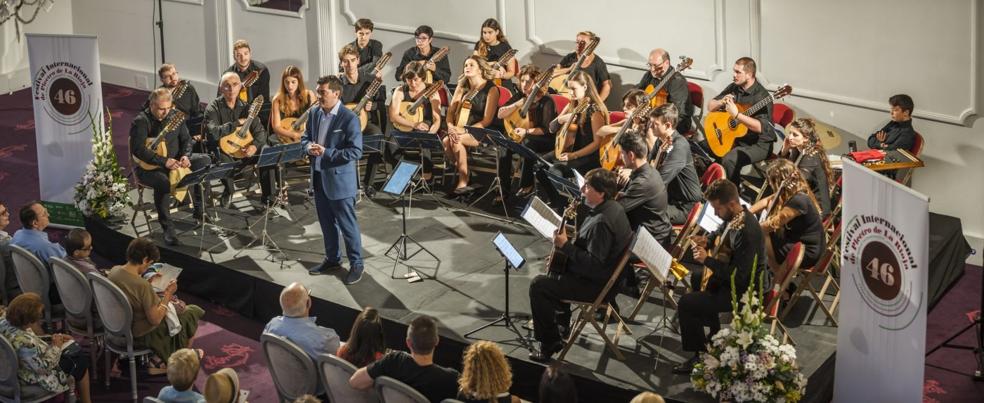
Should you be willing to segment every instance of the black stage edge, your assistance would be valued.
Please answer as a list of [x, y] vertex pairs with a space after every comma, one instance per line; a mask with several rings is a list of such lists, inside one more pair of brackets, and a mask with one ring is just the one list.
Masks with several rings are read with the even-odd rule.
[[963, 274], [966, 260], [971, 252], [971, 247], [963, 235], [961, 222], [958, 218], [934, 213], [930, 213], [929, 226], [929, 256], [927, 260], [929, 265], [928, 302], [928, 309], [931, 310], [948, 290], [952, 287]]

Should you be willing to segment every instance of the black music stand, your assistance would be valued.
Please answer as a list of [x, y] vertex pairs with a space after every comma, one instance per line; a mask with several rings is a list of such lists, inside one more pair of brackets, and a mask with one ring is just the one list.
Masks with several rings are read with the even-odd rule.
[[[424, 163], [424, 150], [443, 152], [443, 143], [439, 137], [435, 134], [427, 132], [413, 131], [409, 132], [399, 131], [394, 131], [390, 134], [400, 148], [414, 148], [418, 149], [419, 155], [419, 165], [422, 167]], [[410, 190], [409, 199], [410, 207], [412, 207], [413, 193], [419, 188], [424, 189], [425, 193], [433, 196], [433, 190], [422, 178], [418, 178], [413, 184]], [[434, 199], [440, 204], [443, 204], [435, 197]]]
[[[502, 179], [499, 174], [500, 170], [500, 160], [498, 156], [498, 151], [500, 147], [508, 149], [526, 158], [530, 154], [536, 155], [533, 151], [507, 138], [499, 131], [469, 126], [464, 127], [478, 142], [483, 143], [490, 144], [495, 151], [496, 173], [492, 182], [486, 192], [467, 206], [472, 207], [494, 191], [498, 191], [502, 202], [503, 211], [507, 220], [511, 220], [505, 201], [506, 200], [504, 191], [502, 187]], [[505, 180], [511, 180], [510, 177]]]
[[580, 186], [566, 178], [565, 178], [547, 170], [543, 170], [544, 173], [553, 185], [556, 190], [560, 193], [566, 194], [569, 199], [575, 199], [580, 197]]
[[504, 289], [504, 312], [496, 319], [464, 334], [465, 338], [471, 338], [471, 335], [492, 326], [502, 323], [505, 328], [515, 334], [522, 345], [529, 351], [533, 351], [532, 344], [528, 338], [524, 337], [515, 324], [512, 319], [509, 307], [509, 285], [510, 267], [518, 271], [526, 263], [526, 259], [520, 254], [502, 232], [498, 232], [492, 241], [493, 245], [504, 259], [504, 272], [505, 276]]
[[185, 187], [199, 185], [199, 189], [203, 206], [201, 206], [203, 216], [199, 226], [200, 236], [200, 242], [199, 255], [204, 249], [204, 239], [207, 226], [212, 227], [220, 236], [225, 232], [230, 230], [212, 223], [207, 223], [206, 217], [211, 217], [213, 221], [218, 221], [218, 215], [212, 216], [208, 215], [207, 206], [209, 204], [204, 202], [205, 198], [205, 190], [206, 184], [214, 180], [219, 180], [230, 176], [239, 165], [235, 162], [232, 162], [223, 164], [204, 167], [185, 176], [175, 187]]
[[233, 257], [237, 257], [244, 251], [248, 249], [258, 241], [263, 245], [271, 249], [268, 258], [272, 261], [273, 251], [278, 252], [282, 258], [280, 262], [282, 267], [286, 255], [273, 238], [269, 236], [268, 228], [271, 212], [275, 212], [291, 222], [290, 214], [284, 209], [288, 205], [287, 190], [283, 175], [283, 164], [290, 163], [301, 159], [305, 154], [301, 143], [292, 143], [265, 147], [261, 150], [257, 163], [257, 168], [278, 167], [278, 193], [272, 205], [265, 208], [262, 231], [259, 237], [255, 236], [253, 229], [260, 221], [256, 222], [247, 229], [254, 238], [248, 244], [241, 248]]
[[[399, 162], [381, 191], [401, 198], [401, 211], [402, 231], [400, 236], [387, 250], [384, 255], [392, 258], [394, 262], [391, 278], [398, 278], [395, 274], [398, 264], [402, 261], [407, 268], [407, 273], [402, 277], [411, 283], [423, 280], [418, 273], [407, 262], [421, 252], [425, 252], [437, 261], [439, 266], [440, 259], [407, 233], [406, 219], [407, 215], [407, 205], [406, 200], [407, 190], [420, 169], [420, 165], [406, 160]], [[412, 253], [408, 253], [408, 241], [420, 248]], [[395, 251], [395, 256], [389, 255]]]

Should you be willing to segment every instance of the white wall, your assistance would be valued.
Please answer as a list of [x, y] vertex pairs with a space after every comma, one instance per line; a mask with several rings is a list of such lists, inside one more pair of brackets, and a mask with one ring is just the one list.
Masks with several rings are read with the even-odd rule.
[[[928, 167], [917, 170], [912, 187], [931, 197], [931, 211], [961, 217], [966, 235], [978, 251], [984, 243], [984, 185], [984, 134], [978, 116], [982, 101], [982, 72], [984, 0], [830, 0], [823, 2], [803, 0], [665, 0], [656, 2], [572, 0], [378, 1], [327, 0], [311, 1], [298, 17], [248, 11], [244, 0], [164, 0], [166, 57], [205, 94], [210, 94], [220, 71], [231, 63], [230, 42], [241, 37], [251, 41], [255, 58], [269, 65], [275, 86], [279, 72], [288, 64], [297, 64], [310, 77], [337, 70], [335, 52], [353, 37], [351, 23], [358, 17], [372, 18], [377, 28], [374, 37], [398, 57], [413, 44], [411, 33], [418, 24], [431, 25], [437, 32], [435, 45], [452, 47], [450, 59], [454, 77], [478, 36], [481, 22], [488, 17], [498, 17], [511, 44], [518, 49], [521, 63], [552, 64], [571, 49], [576, 32], [587, 28], [602, 37], [598, 52], [607, 62], [616, 88], [608, 103], [614, 107], [623, 91], [638, 81], [645, 70], [646, 55], [652, 47], [665, 47], [674, 57], [685, 54], [696, 60], [687, 77], [704, 88], [708, 99], [730, 82], [730, 70], [735, 58], [752, 55], [760, 64], [760, 79], [769, 86], [788, 81], [794, 88], [794, 95], [784, 101], [802, 116], [810, 116], [850, 134], [834, 152], [844, 152], [849, 139], [863, 144], [867, 136], [887, 122], [887, 98], [894, 93], [908, 93], [916, 99], [915, 127], [927, 139], [923, 157]], [[56, 6], [71, 10], [73, 32], [99, 35], [104, 81], [141, 88], [153, 85], [152, 0], [59, 0]], [[389, 88], [394, 86], [392, 63], [383, 73]], [[981, 264], [981, 253], [970, 261]]]
[[[30, 77], [28, 55], [24, 33], [36, 33], [69, 34], [73, 33], [72, 15], [73, 11], [72, 3], [68, 1], [58, 1], [48, 12], [40, 11], [35, 20], [30, 25], [21, 25], [21, 31], [20, 36], [17, 35], [13, 20], [9, 20], [0, 29], [0, 94], [4, 94], [30, 86]], [[20, 14], [26, 18], [31, 18], [26, 9]]]

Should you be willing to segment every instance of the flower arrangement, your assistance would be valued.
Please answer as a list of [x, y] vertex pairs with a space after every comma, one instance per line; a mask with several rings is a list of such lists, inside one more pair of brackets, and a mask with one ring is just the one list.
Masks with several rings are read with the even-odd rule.
[[76, 205], [85, 216], [97, 216], [105, 219], [122, 213], [124, 209], [132, 204], [128, 190], [127, 179], [122, 173], [113, 145], [112, 138], [111, 116], [107, 108], [105, 115], [107, 120], [104, 127], [101, 120], [89, 115], [93, 132], [93, 158], [87, 165], [80, 181], [76, 184], [74, 200]]
[[[752, 402], [798, 402], [804, 395], [807, 379], [802, 375], [796, 362], [796, 352], [794, 347], [786, 343], [781, 343], [770, 334], [768, 325], [764, 324], [766, 313], [762, 301], [761, 278], [753, 283], [740, 298], [742, 305], [740, 310], [732, 274], [732, 310], [734, 318], [730, 328], [723, 328], [713, 336], [709, 349], [694, 366], [690, 381], [696, 390], [705, 392], [723, 401]], [[752, 279], [757, 277], [753, 268]]]

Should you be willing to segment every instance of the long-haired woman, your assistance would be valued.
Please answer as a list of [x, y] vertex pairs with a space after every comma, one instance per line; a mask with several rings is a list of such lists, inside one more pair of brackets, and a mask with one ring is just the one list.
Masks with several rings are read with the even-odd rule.
[[474, 189], [469, 186], [469, 173], [467, 157], [467, 147], [476, 147], [480, 144], [472, 135], [467, 132], [464, 126], [471, 126], [479, 128], [489, 127], [495, 119], [499, 100], [499, 92], [492, 79], [492, 72], [487, 61], [473, 54], [465, 60], [462, 74], [449, 105], [447, 117], [447, 134], [443, 139], [446, 154], [456, 165], [459, 177], [454, 190], [454, 194], [464, 194]]
[[283, 142], [294, 142], [299, 141], [303, 132], [281, 127], [282, 120], [289, 118], [298, 118], [315, 103], [317, 98], [313, 92], [305, 86], [303, 75], [298, 67], [289, 64], [285, 69], [281, 77], [279, 90], [272, 100], [270, 123], [273, 131]]

